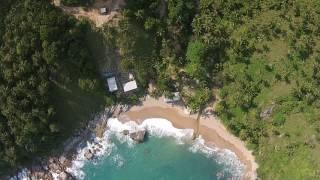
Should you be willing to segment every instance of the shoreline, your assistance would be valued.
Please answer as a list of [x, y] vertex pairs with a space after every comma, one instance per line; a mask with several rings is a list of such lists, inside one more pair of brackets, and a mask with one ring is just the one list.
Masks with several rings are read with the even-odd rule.
[[[258, 167], [252, 152], [247, 149], [244, 142], [237, 137], [230, 133], [225, 127], [212, 113], [203, 111], [206, 112], [201, 115], [200, 122], [199, 133], [205, 141], [208, 146], [215, 146], [224, 149], [228, 149], [235, 153], [238, 158], [245, 166], [245, 171], [243, 179], [248, 179], [252, 180], [257, 179], [256, 171]], [[163, 118], [168, 120], [172, 123], [174, 127], [181, 129], [193, 129], [195, 132], [197, 128], [197, 121], [196, 123], [197, 114], [192, 114], [190, 115], [182, 104], [173, 104], [171, 105], [164, 102], [163, 98], [155, 99], [148, 96], [142, 103], [141, 105], [133, 106], [127, 111], [119, 114], [117, 118], [123, 122], [134, 121], [140, 124], [146, 119], [151, 118]]]
[[[163, 98], [155, 99], [148, 96], [140, 105], [129, 107], [127, 111], [120, 113], [120, 109], [119, 106], [113, 107], [111, 109], [107, 108], [102, 112], [96, 115], [92, 120], [88, 122], [87, 126], [76, 132], [74, 136], [65, 141], [64, 146], [64, 152], [58, 155], [50, 156], [46, 159], [42, 160], [38, 165], [23, 168], [12, 176], [9, 176], [8, 179], [19, 179], [19, 177], [26, 177], [30, 178], [35, 177], [41, 179], [73, 179], [73, 176], [67, 169], [72, 167], [72, 164], [78, 154], [77, 150], [81, 144], [89, 142], [99, 146], [94, 140], [97, 137], [101, 137], [108, 128], [108, 119], [114, 117], [123, 123], [130, 121], [134, 121], [138, 124], [141, 124], [144, 120], [152, 118], [161, 118], [170, 121], [175, 128], [184, 129], [193, 129], [195, 133], [197, 126], [197, 114], [192, 114], [190, 115], [183, 104], [168, 104], [164, 102]], [[256, 163], [252, 154], [246, 147], [244, 143], [238, 138], [232, 135], [216, 117], [211, 113], [205, 110], [200, 119], [199, 133], [208, 147], [217, 147], [221, 149], [228, 149], [235, 153], [240, 162], [244, 164], [245, 168], [245, 171], [242, 179], [248, 179], [253, 180], [257, 179], [256, 170], [258, 166]], [[88, 152], [93, 156], [89, 156], [88, 160], [95, 156], [93, 152]]]

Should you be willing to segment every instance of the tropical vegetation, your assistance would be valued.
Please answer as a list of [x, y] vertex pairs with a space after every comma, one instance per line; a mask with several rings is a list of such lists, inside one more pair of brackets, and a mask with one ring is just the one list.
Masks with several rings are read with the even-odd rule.
[[90, 29], [90, 24], [86, 21], [79, 21], [72, 17], [65, 15], [58, 9], [45, 0], [40, 1], [27, 0], [23, 1], [1, 1], [0, 31], [1, 35], [0, 48], [0, 167], [0, 175], [25, 163], [30, 162], [36, 158], [46, 154], [57, 147], [61, 146], [61, 141], [73, 133], [72, 129], [83, 126], [93, 113], [104, 105], [104, 101], [107, 97], [104, 93], [95, 63], [91, 57], [90, 51], [86, 43], [86, 34]]
[[196, 111], [202, 106], [214, 99], [219, 103], [215, 108], [216, 113], [233, 134], [238, 136], [247, 143], [248, 147], [253, 150], [259, 164], [258, 175], [263, 179], [320, 179], [320, 173], [320, 150], [319, 81], [320, 63], [319, 49], [320, 25], [320, 3], [315, 0], [308, 1], [300, 0], [279, 1], [271, 0], [262, 1], [208, 0], [172, 0], [168, 1], [154, 0], [137, 0], [128, 2], [122, 13], [124, 17], [120, 23], [118, 30], [106, 25], [105, 33], [108, 38], [113, 39], [124, 61], [123, 66], [139, 75], [139, 81], [146, 86], [148, 82], [155, 82], [157, 89], [154, 95], [169, 94], [174, 91], [180, 91], [189, 108]]
[[[319, 53], [320, 31], [320, 3], [316, 0], [288, 0], [284, 1], [270, 0], [167, 0], [128, 0], [126, 6], [121, 12], [121, 20], [116, 23], [107, 23], [102, 29], [104, 42], [121, 55], [121, 65], [123, 69], [134, 73], [140, 87], [147, 89], [149, 82], [155, 83], [156, 90], [151, 95], [156, 96], [166, 95], [170, 96], [172, 92], [179, 91], [188, 107], [195, 112], [214, 101], [216, 113], [231, 132], [242, 139], [253, 152], [259, 165], [258, 176], [262, 179], [320, 179], [320, 57]], [[90, 30], [90, 24], [84, 20], [79, 21], [72, 17], [65, 15], [46, 0], [36, 1], [27, 0], [21, 1], [0, 1], [0, 162], [0, 169], [8, 169], [30, 161], [30, 155], [45, 154], [55, 144], [71, 134], [70, 128], [83, 123], [95, 109], [115, 101], [103, 92], [100, 78], [97, 74], [96, 63], [88, 46], [86, 36]], [[85, 1], [63, 0], [64, 5], [80, 5]], [[138, 101], [137, 96], [131, 96], [128, 101]], [[89, 109], [82, 104], [95, 108]]]

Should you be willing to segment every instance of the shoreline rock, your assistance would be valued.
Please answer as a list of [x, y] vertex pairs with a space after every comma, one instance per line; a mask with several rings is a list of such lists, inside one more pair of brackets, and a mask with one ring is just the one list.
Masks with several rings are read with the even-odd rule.
[[146, 130], [138, 130], [138, 131], [130, 133], [129, 135], [131, 139], [139, 143], [142, 143], [144, 140], [146, 132]]
[[[12, 180], [16, 180], [20, 179], [25, 178], [32, 180], [44, 179], [47, 180], [53, 180], [54, 176], [60, 180], [69, 180], [76, 179], [67, 170], [67, 168], [71, 167], [74, 159], [77, 153], [76, 149], [83, 143], [89, 140], [90, 141], [93, 135], [102, 136], [106, 128], [107, 119], [111, 117], [112, 113], [112, 109], [106, 108], [104, 111], [97, 115], [84, 127], [80, 129], [75, 131], [74, 135], [68, 139], [63, 143], [64, 151], [58, 155], [54, 155], [47, 157], [38, 164], [40, 165], [23, 168], [13, 175], [10, 176], [6, 179]], [[85, 156], [88, 160], [94, 158], [94, 153], [99, 151], [99, 149], [95, 149], [93, 153], [90, 149]], [[97, 144], [97, 148], [101, 148], [101, 144]], [[96, 131], [99, 129], [100, 133]]]
[[84, 155], [87, 160], [89, 160], [93, 158], [93, 151], [92, 153], [90, 149], [86, 151]]
[[129, 133], [129, 130], [123, 130], [122, 134], [123, 132], [123, 135], [129, 135], [130, 131]]

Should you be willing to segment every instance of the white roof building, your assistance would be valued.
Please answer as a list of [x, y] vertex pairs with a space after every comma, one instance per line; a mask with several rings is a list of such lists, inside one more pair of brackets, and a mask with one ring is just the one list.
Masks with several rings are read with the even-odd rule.
[[124, 92], [127, 92], [132, 90], [137, 89], [137, 84], [135, 80], [131, 80], [133, 81], [130, 81], [126, 83], [123, 84], [123, 88]]
[[108, 87], [109, 87], [109, 91], [112, 92], [119, 90], [118, 89], [115, 77], [111, 77], [107, 79]]
[[108, 13], [108, 9], [104, 7], [102, 8], [100, 8], [100, 13], [103, 14], [107, 14]]

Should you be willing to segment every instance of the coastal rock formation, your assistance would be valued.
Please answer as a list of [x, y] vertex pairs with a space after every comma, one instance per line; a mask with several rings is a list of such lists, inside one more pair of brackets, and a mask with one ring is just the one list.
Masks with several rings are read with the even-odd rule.
[[125, 135], [129, 135], [130, 131], [129, 133], [129, 130], [123, 130], [122, 134], [123, 133]]
[[107, 122], [106, 121], [102, 121], [102, 122], [97, 124], [95, 128], [95, 132], [97, 137], [102, 138], [104, 133], [106, 130], [107, 126]]
[[44, 179], [47, 180], [52, 180], [53, 178], [52, 174], [48, 172], [42, 171], [38, 171], [40, 172], [31, 172], [29, 178], [32, 180]]
[[[25, 169], [19, 173], [18, 174], [18, 175], [11, 178], [18, 179], [25, 179], [36, 180], [40, 179], [49, 180], [57, 179], [62, 180], [71, 180], [75, 178], [69, 173], [65, 170], [71, 165], [71, 160], [67, 157], [63, 155], [62, 156], [49, 158], [48, 161], [42, 161], [41, 164], [43, 165], [39, 165], [33, 166], [29, 169]], [[56, 178], [53, 177], [55, 176]]]
[[65, 180], [72, 180], [73, 178], [70, 174], [64, 171], [65, 172], [60, 173], [58, 177], [58, 179]]
[[92, 154], [91, 150], [87, 150], [84, 155], [86, 159], [90, 160], [91, 159], [93, 158], [93, 152]]
[[130, 138], [139, 143], [142, 143], [144, 140], [145, 135], [146, 131], [144, 130], [140, 130], [135, 132], [130, 133]]
[[61, 172], [62, 171], [64, 170], [58, 165], [60, 164], [53, 162], [55, 163], [50, 163], [48, 167], [49, 167], [50, 171], [57, 173]]

